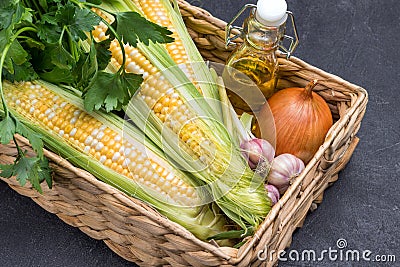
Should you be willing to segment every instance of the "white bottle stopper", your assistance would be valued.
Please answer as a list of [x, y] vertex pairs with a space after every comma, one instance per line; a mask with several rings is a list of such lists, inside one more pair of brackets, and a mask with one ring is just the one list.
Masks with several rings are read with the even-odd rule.
[[287, 18], [287, 4], [285, 0], [258, 0], [257, 4], [256, 17], [258, 21], [266, 26], [271, 26], [275, 27], [279, 26], [285, 22]]

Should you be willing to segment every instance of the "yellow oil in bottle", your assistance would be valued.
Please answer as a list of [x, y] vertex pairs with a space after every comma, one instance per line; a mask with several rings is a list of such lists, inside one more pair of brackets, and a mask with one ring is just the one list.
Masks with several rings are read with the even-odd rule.
[[[245, 56], [241, 56], [230, 61], [229, 66], [232, 67], [230, 74], [232, 79], [239, 83], [250, 85], [253, 81], [266, 99], [272, 96], [276, 90], [278, 69], [278, 63], [274, 60], [268, 60], [263, 57]], [[233, 92], [228, 93], [230, 100], [238, 113], [242, 113], [244, 111], [249, 113], [257, 112], [257, 110], [252, 110], [248, 105], [254, 95], [254, 91], [248, 91], [247, 94], [243, 93], [239, 96]]]
[[253, 80], [262, 92], [265, 97], [268, 98], [275, 92], [277, 81], [277, 66], [272, 62], [268, 62], [256, 57], [247, 56], [237, 60], [232, 63], [232, 67], [248, 76], [252, 80]]

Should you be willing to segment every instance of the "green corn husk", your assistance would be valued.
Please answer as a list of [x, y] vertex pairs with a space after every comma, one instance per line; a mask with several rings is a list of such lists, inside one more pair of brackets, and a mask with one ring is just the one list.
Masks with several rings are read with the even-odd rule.
[[[212, 204], [209, 205], [204, 203], [210, 202], [208, 193], [201, 184], [193, 180], [187, 175], [171, 166], [164, 156], [162, 151], [157, 147], [137, 129], [120, 118], [112, 114], [104, 114], [100, 112], [91, 112], [90, 115], [95, 118], [103, 124], [115, 131], [122, 134], [126, 140], [136, 143], [141, 143], [151, 159], [157, 158], [157, 162], [172, 169], [175, 175], [195, 188], [198, 198], [189, 206], [185, 206], [169, 198], [163, 198], [160, 193], [110, 169], [72, 143], [65, 140], [57, 134], [53, 132], [42, 123], [32, 117], [28, 118], [22, 115], [9, 105], [10, 110], [14, 116], [25, 125], [41, 135], [46, 147], [65, 158], [73, 164], [88, 171], [104, 182], [109, 184], [123, 192], [147, 203], [171, 220], [178, 223], [187, 229], [200, 239], [205, 240], [209, 237], [226, 231], [226, 221], [216, 205]], [[36, 83], [43, 86], [63, 99], [83, 111], [84, 109], [82, 100], [78, 97], [54, 85], [41, 81], [37, 81]], [[9, 97], [18, 90], [22, 90], [18, 84], [12, 84], [8, 82], [3, 82], [4, 91]], [[223, 241], [221, 245], [231, 243]], [[7, 103], [12, 101], [6, 97]]]
[[[135, 96], [125, 109], [127, 116], [156, 144], [161, 147], [168, 157], [175, 161], [178, 165], [209, 186], [211, 194], [224, 213], [244, 229], [250, 226], [256, 228], [264, 219], [272, 206], [264, 188], [263, 180], [250, 169], [241, 154], [240, 148], [235, 138], [231, 136], [224, 125], [221, 108], [221, 104], [217, 105], [215, 99], [219, 100], [218, 85], [214, 83], [213, 75], [201, 59], [198, 52], [188, 34], [182, 21], [175, 1], [175, 8], [171, 8], [171, 3], [167, 0], [162, 0], [163, 5], [168, 9], [173, 23], [179, 35], [184, 41], [186, 49], [195, 61], [193, 64], [196, 75], [196, 82], [201, 85], [205, 96], [201, 95], [183, 71], [174, 62], [163, 45], [151, 43], [147, 46], [139, 42], [137, 47], [146, 57], [163, 75], [173, 88], [178, 92], [180, 97], [195, 116], [193, 120], [199, 130], [203, 132], [207, 139], [211, 140], [212, 146], [204, 149], [206, 155], [215, 158], [211, 165], [206, 165], [195, 159], [187, 152], [190, 148], [180, 140], [178, 135], [174, 132], [155, 115], [140, 96]], [[120, 2], [124, 8], [135, 4], [129, 1], [106, 1], [119, 8], [114, 2]], [[135, 7], [134, 12], [140, 9]]]

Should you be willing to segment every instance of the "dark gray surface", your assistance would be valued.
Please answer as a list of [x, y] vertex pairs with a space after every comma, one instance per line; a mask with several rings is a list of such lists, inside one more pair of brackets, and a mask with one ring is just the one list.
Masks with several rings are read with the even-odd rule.
[[[303, 227], [295, 232], [290, 250], [313, 250], [319, 252], [325, 249], [336, 248], [336, 241], [340, 238], [347, 239], [348, 249], [372, 251], [372, 255], [381, 254], [396, 254], [397, 262], [385, 266], [400, 266], [400, 229], [398, 225], [400, 221], [400, 198], [398, 193], [400, 180], [400, 119], [399, 65], [400, 21], [400, 1], [396, 0], [376, 1], [372, 0], [288, 0], [289, 9], [295, 13], [302, 43], [296, 52], [296, 56], [320, 68], [368, 89], [370, 99], [365, 117], [358, 135], [361, 141], [346, 169], [340, 175], [340, 179], [326, 191], [323, 203], [314, 213], [309, 214]], [[79, 266], [83, 267], [106, 266], [133, 266], [112, 252], [101, 242], [90, 238], [76, 229], [65, 224], [54, 215], [47, 213], [28, 198], [22, 197], [8, 188], [4, 183], [0, 181], [0, 266]], [[214, 15], [228, 21], [245, 1], [239, 0], [193, 0], [189, 2], [211, 11]], [[380, 266], [369, 262], [332, 262], [326, 256], [323, 262], [290, 262], [279, 264], [283, 266]]]

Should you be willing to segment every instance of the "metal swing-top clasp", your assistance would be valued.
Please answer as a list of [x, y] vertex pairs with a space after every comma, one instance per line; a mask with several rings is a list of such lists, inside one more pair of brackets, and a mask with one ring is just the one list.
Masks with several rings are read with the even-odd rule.
[[[228, 47], [229, 45], [236, 44], [233, 40], [244, 37], [243, 27], [233, 25], [240, 16], [248, 9], [252, 9], [252, 15], [257, 11], [257, 5], [253, 4], [246, 4], [233, 18], [226, 26], [225, 33], [225, 46]], [[294, 37], [286, 34], [285, 33], [279, 43], [279, 46], [281, 54], [286, 56], [288, 60], [298, 45], [299, 43], [299, 39], [297, 30], [294, 16], [292, 12], [286, 10], [286, 15], [291, 18], [292, 26]], [[290, 44], [288, 48], [283, 45], [285, 39], [290, 41]], [[231, 37], [233, 30], [238, 30], [238, 33]], [[286, 22], [284, 21], [282, 24]]]

